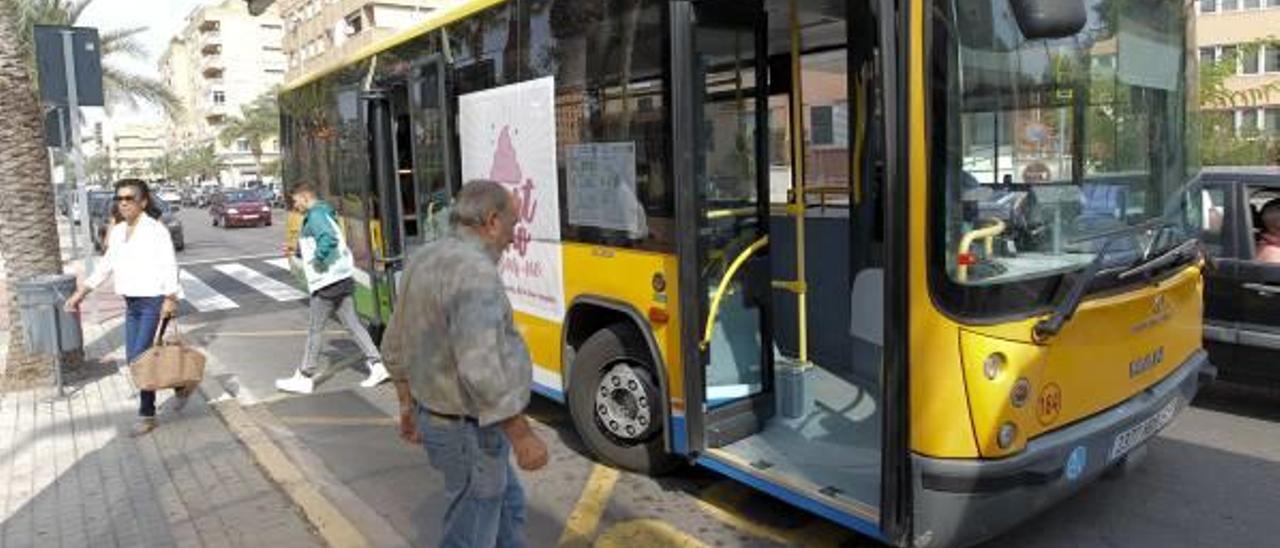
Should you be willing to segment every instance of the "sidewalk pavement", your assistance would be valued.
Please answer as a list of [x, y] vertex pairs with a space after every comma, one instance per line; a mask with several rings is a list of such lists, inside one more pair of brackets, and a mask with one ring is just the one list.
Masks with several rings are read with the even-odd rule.
[[182, 413], [173, 412], [166, 403], [170, 393], [161, 392], [160, 427], [149, 435], [134, 439], [127, 434], [136, 417], [137, 394], [126, 371], [117, 369], [123, 354], [119, 321], [113, 329], [87, 326], [88, 356], [107, 358], [89, 363], [68, 382], [67, 397], [55, 398], [56, 390], [45, 388], [0, 394], [0, 546], [16, 548], [30, 546], [239, 546], [306, 547], [324, 545], [278, 487], [269, 481], [246, 449], [200, 394], [196, 394]]

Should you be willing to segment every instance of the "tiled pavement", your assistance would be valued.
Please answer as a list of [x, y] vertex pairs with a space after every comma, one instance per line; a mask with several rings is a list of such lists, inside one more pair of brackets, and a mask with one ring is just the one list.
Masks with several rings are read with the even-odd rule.
[[69, 387], [67, 398], [55, 399], [51, 388], [0, 394], [0, 547], [53, 546], [270, 546], [277, 548], [323, 544], [276, 486], [267, 480], [246, 451], [198, 393], [180, 415], [161, 407], [161, 426], [149, 436], [135, 439], [127, 435], [136, 413], [137, 395], [128, 376], [110, 363], [96, 365], [93, 374]]

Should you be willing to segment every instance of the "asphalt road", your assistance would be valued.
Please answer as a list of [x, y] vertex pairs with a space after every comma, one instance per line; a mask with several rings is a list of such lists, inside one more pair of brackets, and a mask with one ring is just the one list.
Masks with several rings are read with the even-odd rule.
[[[984, 546], [989, 547], [1198, 547], [1202, 546], [1261, 547], [1280, 545], [1280, 405], [1280, 391], [1220, 384], [1208, 388], [1174, 423], [1151, 442], [1144, 462], [1126, 476], [1101, 481]], [[389, 385], [365, 391], [356, 385], [365, 373], [353, 346], [335, 325], [324, 355], [331, 372], [316, 394], [302, 397], [275, 393], [271, 380], [288, 375], [299, 359], [305, 335], [305, 310], [300, 301], [284, 306], [245, 305], [223, 311], [191, 314], [189, 335], [214, 357], [207, 375], [222, 389], [280, 427], [270, 431], [275, 441], [290, 447], [313, 481], [340, 486], [371, 520], [358, 524], [374, 539], [382, 529], [419, 546], [437, 541], [440, 479], [431, 471], [421, 450], [398, 442], [394, 428], [395, 398]], [[872, 546], [865, 538], [702, 469], [689, 468], [659, 479], [614, 472], [589, 460], [562, 407], [537, 397], [531, 411], [552, 452], [552, 464], [544, 471], [523, 475], [530, 506], [529, 529], [533, 546], [553, 546], [578, 537], [594, 540], [595, 546], [782, 546]], [[237, 258], [276, 254], [283, 236], [283, 213], [272, 228], [227, 230], [211, 227], [204, 211], [183, 210], [189, 248], [178, 259], [195, 273], [199, 267], [236, 261], [267, 273], [267, 267]], [[288, 273], [273, 272], [271, 277], [286, 282]]]
[[206, 210], [192, 207], [183, 207], [178, 213], [184, 228], [186, 248], [178, 254], [179, 263], [186, 264], [205, 261], [218, 261], [232, 258], [264, 256], [280, 256], [280, 249], [284, 240], [286, 211], [277, 208], [273, 212], [273, 226], [267, 227], [222, 228], [212, 226], [211, 217]]

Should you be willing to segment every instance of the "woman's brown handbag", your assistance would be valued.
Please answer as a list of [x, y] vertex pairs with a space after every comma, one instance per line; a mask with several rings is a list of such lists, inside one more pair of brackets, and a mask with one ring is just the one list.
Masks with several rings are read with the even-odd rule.
[[166, 341], [164, 335], [170, 320], [166, 318], [158, 329], [154, 345], [129, 366], [134, 383], [138, 389], [152, 391], [169, 388], [180, 388], [191, 389], [198, 385], [203, 379], [206, 358], [202, 352], [183, 343], [174, 320], [174, 336]]

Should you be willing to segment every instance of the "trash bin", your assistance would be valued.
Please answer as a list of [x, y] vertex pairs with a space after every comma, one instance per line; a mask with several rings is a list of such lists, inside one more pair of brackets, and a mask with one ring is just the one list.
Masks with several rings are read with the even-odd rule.
[[[17, 298], [28, 353], [50, 355], [63, 354], [82, 350], [82, 333], [79, 318], [62, 310], [66, 299], [72, 295], [76, 288], [76, 276], [64, 274], [38, 276], [17, 284]], [[60, 328], [61, 337], [55, 331], [55, 324]]]

